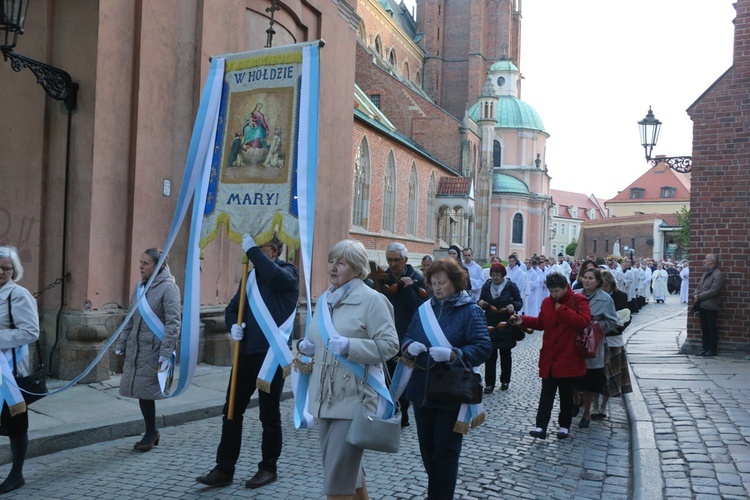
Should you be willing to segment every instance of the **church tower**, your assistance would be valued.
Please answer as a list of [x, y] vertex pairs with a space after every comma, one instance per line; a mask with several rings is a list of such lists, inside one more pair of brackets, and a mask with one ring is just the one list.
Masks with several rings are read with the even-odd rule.
[[477, 102], [489, 68], [504, 56], [520, 67], [521, 0], [417, 0], [417, 32], [421, 39], [420, 43], [425, 51], [423, 82], [424, 90], [435, 102], [457, 118], [463, 117], [466, 109]]
[[475, 258], [480, 261], [486, 261], [491, 257], [489, 243], [491, 214], [490, 213], [490, 202], [492, 191], [493, 159], [493, 148], [495, 133], [495, 128], [497, 124], [496, 109], [498, 100], [497, 93], [490, 76], [487, 77], [478, 99], [479, 115], [476, 122], [479, 127], [481, 140], [479, 168], [476, 178], [475, 224], [474, 235]]

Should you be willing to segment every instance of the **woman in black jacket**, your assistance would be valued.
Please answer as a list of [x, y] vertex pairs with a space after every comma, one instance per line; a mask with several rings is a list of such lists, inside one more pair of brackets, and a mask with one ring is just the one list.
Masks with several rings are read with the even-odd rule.
[[510, 382], [512, 365], [511, 349], [516, 346], [515, 333], [520, 329], [507, 323], [504, 328], [499, 328], [498, 324], [507, 321], [511, 314], [522, 309], [523, 303], [518, 286], [506, 277], [506, 270], [502, 263], [494, 263], [490, 269], [490, 279], [483, 285], [478, 303], [485, 311], [485, 316], [490, 332], [490, 337], [492, 341], [492, 353], [485, 365], [485, 384], [484, 393], [489, 394], [493, 392], [496, 379], [496, 369], [498, 354], [498, 349], [500, 354], [501, 374], [500, 376], [501, 390], [507, 390]]

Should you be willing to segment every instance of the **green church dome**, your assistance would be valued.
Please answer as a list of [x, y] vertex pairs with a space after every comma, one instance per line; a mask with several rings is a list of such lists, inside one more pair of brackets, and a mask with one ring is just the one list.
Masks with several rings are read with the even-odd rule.
[[[497, 123], [496, 128], [525, 129], [540, 131], [546, 133], [542, 120], [536, 111], [529, 105], [523, 101], [513, 96], [499, 96], [496, 108], [496, 117]], [[469, 117], [476, 122], [479, 120], [479, 103], [475, 103], [469, 110]], [[495, 64], [507, 63], [512, 64], [507, 61], [501, 61]]]
[[510, 175], [499, 173], [493, 173], [493, 182], [492, 193], [505, 193], [528, 194], [530, 193], [528, 186], [522, 181]]
[[490, 67], [490, 71], [510, 71], [519, 72], [518, 68], [509, 60], [505, 59], [496, 62]]

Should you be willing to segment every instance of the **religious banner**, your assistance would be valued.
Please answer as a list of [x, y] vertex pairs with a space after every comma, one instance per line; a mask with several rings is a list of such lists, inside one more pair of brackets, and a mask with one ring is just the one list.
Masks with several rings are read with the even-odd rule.
[[[300, 247], [297, 173], [300, 149], [310, 138], [305, 124], [300, 124], [300, 112], [308, 103], [302, 102], [303, 62], [303, 48], [314, 47], [310, 57], [319, 58], [319, 41], [222, 56], [225, 60], [223, 88], [218, 127], [200, 242], [200, 248], [204, 248], [217, 236], [222, 225], [226, 227], [229, 239], [239, 244], [244, 233], [250, 233], [259, 244], [269, 241], [275, 232], [292, 253]], [[317, 92], [307, 98], [317, 100]]]

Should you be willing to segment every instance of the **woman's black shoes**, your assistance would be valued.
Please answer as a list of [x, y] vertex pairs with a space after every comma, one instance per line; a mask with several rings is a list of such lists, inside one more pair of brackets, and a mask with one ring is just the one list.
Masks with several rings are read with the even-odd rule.
[[147, 438], [146, 436], [140, 441], [133, 446], [135, 450], [145, 452], [150, 451], [154, 446], [158, 446], [160, 439], [160, 433], [157, 431], [156, 435], [151, 438]]
[[25, 485], [25, 480], [22, 475], [20, 477], [12, 479], [9, 477], [3, 482], [0, 485], [0, 494], [5, 494], [20, 488]]
[[590, 423], [590, 420], [582, 417], [579, 423], [579, 428], [588, 428]]
[[483, 391], [485, 395], [486, 394], [491, 394], [494, 390], [494, 386], [485, 386]]
[[504, 391], [508, 390], [509, 386], [509, 383], [502, 383], [500, 389], [502, 391]]
[[535, 438], [542, 439], [546, 439], [547, 435], [546, 431], [537, 429], [538, 430], [533, 430], [529, 432], [529, 435]]
[[591, 415], [591, 419], [594, 420], [600, 420], [605, 419], [607, 418], [607, 414], [601, 413], [595, 413]]
[[568, 429], [559, 428], [561, 429], [558, 431], [556, 436], [558, 440], [561, 440], [569, 437], [569, 433]]

